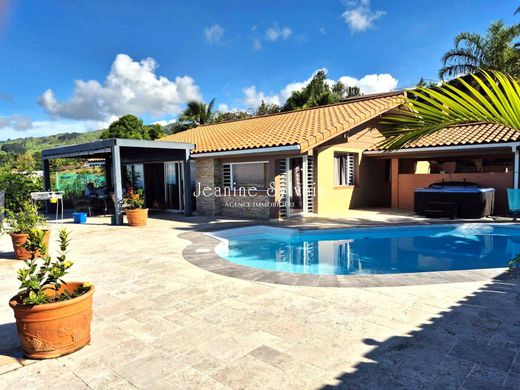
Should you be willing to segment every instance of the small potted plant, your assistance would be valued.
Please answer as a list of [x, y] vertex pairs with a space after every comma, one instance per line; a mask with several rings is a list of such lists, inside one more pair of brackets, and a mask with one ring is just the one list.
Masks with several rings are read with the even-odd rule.
[[125, 213], [127, 217], [128, 224], [131, 226], [143, 226], [147, 224], [148, 214], [148, 208], [143, 208], [144, 204], [144, 199], [141, 191], [134, 191], [133, 189], [128, 191], [124, 198], [124, 205]]
[[[50, 230], [46, 229], [46, 218], [40, 215], [35, 205], [30, 202], [24, 202], [18, 211], [6, 210], [6, 217], [3, 222], [3, 229], [11, 236], [16, 259], [21, 260], [26, 260], [31, 258], [31, 254], [25, 249], [24, 245], [29, 235], [30, 234], [35, 231], [43, 231], [44, 233], [45, 248], [48, 248], [50, 235]], [[41, 254], [45, 255], [46, 253]]]
[[11, 298], [9, 304], [14, 312], [19, 336], [25, 357], [35, 359], [54, 358], [68, 354], [82, 348], [90, 342], [90, 325], [92, 317], [92, 298], [94, 291], [94, 286], [89, 283], [73, 282], [63, 282], [62, 277], [67, 274], [73, 263], [67, 259], [66, 253], [70, 241], [66, 229], [61, 229], [59, 235], [59, 256], [53, 261], [50, 256], [42, 258], [37, 255], [45, 252], [44, 232], [40, 230], [34, 230], [29, 236], [25, 244], [25, 248], [31, 255], [31, 259], [24, 261], [25, 265], [18, 272], [18, 279], [21, 283], [18, 294]]

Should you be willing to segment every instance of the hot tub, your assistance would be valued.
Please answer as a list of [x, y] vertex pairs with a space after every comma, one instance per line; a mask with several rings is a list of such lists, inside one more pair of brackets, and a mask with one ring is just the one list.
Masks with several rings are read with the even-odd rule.
[[474, 183], [464, 182], [443, 182], [441, 183], [435, 183], [426, 188], [419, 188], [415, 190], [414, 197], [414, 210], [416, 214], [429, 217], [474, 218], [480, 218], [492, 215], [494, 207], [495, 188], [483, 188]]

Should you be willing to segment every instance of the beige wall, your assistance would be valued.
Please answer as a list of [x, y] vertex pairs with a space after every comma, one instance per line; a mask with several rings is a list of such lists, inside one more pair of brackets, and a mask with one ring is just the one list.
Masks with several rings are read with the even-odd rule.
[[495, 188], [495, 214], [504, 214], [507, 210], [507, 188], [512, 188], [513, 184], [513, 172], [503, 173], [487, 172], [489, 173], [464, 173], [442, 174], [399, 174], [396, 188], [398, 192], [397, 194], [392, 194], [392, 200], [394, 205], [401, 209], [414, 209], [414, 190], [417, 188], [426, 187], [435, 182], [450, 181], [464, 181], [473, 182], [482, 186]]
[[[363, 156], [363, 152], [375, 143], [381, 140], [381, 134], [375, 127], [375, 121], [367, 125], [351, 130], [347, 137], [341, 136], [330, 141], [324, 146], [315, 149], [317, 194], [316, 205], [316, 211], [318, 215], [326, 217], [336, 216], [341, 217], [348, 216], [350, 208], [390, 207], [390, 183], [385, 182], [385, 164], [384, 160], [371, 159]], [[342, 152], [355, 153], [357, 166], [355, 184], [354, 186], [335, 186], [334, 155]]]

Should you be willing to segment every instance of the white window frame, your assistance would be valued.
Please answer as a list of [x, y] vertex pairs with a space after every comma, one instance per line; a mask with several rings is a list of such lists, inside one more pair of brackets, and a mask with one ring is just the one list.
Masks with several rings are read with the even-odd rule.
[[[335, 186], [355, 186], [357, 183], [357, 165], [356, 161], [358, 156], [356, 152], [335, 152], [334, 155], [334, 182]], [[344, 178], [346, 183], [341, 183], [343, 176], [341, 175], [340, 168], [337, 164], [337, 159], [340, 159], [340, 165], [343, 158], [345, 158], [345, 174]], [[350, 166], [351, 168], [351, 173], [348, 172]]]
[[[222, 183], [224, 187], [229, 187], [234, 189], [236, 184], [234, 179], [233, 168], [234, 165], [253, 164], [264, 164], [264, 165], [269, 163], [269, 161], [265, 160], [261, 160], [263, 161], [253, 161], [237, 162], [223, 163], [222, 166]], [[229, 180], [226, 179], [225, 174], [225, 166], [229, 166]], [[257, 188], [260, 189], [260, 190], [265, 188]]]

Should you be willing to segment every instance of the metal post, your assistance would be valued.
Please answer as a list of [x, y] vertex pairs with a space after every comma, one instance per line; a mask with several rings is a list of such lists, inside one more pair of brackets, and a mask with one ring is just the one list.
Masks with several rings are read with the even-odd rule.
[[187, 157], [184, 164], [184, 186], [183, 190], [184, 202], [184, 213], [187, 217], [192, 215], [192, 199], [191, 184], [191, 180], [190, 161]]
[[123, 210], [119, 210], [123, 200], [123, 192], [122, 175], [120, 153], [120, 148], [117, 144], [111, 147], [112, 153], [112, 179], [115, 197], [115, 206], [114, 204], [116, 224], [119, 225], [123, 224]]
[[[45, 191], [49, 191], [51, 190], [50, 179], [50, 163], [48, 159], [43, 159], [42, 162], [43, 170], [44, 190]], [[50, 211], [50, 207], [48, 201], [45, 201], [45, 212], [47, 215]]]
[[519, 175], [520, 155], [520, 151], [517, 149], [515, 149], [514, 154], [514, 184], [513, 182], [514, 189], [518, 189], [519, 185]]

